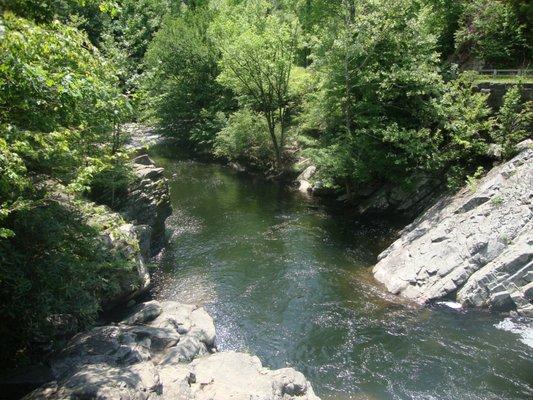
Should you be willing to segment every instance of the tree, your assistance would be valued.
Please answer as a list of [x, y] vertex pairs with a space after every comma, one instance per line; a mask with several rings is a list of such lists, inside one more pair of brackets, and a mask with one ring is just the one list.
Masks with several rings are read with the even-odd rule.
[[428, 29], [427, 12], [422, 12], [417, 2], [410, 0], [395, 1], [375, 0], [359, 1], [343, 0], [336, 13], [336, 19], [313, 52], [315, 61], [311, 67], [315, 72], [317, 90], [309, 96], [306, 106], [306, 129], [319, 132], [321, 141], [314, 158], [326, 164], [321, 173], [323, 178], [333, 186], [345, 187], [349, 191], [353, 185], [375, 180], [400, 181], [407, 171], [416, 167], [415, 158], [400, 150], [393, 139], [402, 136], [418, 137], [417, 143], [427, 139], [423, 129], [427, 124], [432, 112], [429, 99], [438, 93], [443, 84], [438, 65], [439, 60], [435, 48], [436, 39]]
[[[520, 56], [527, 54], [526, 27], [518, 18], [516, 11], [511, 2], [499, 0], [476, 0], [466, 5], [460, 19], [460, 26], [455, 35], [457, 51], [460, 63], [464, 64], [473, 60], [481, 61], [490, 66], [516, 66], [520, 61]], [[523, 63], [529, 60], [521, 60]]]
[[425, 6], [429, 6], [430, 14], [428, 17], [429, 28], [438, 39], [437, 44], [443, 62], [449, 61], [455, 53], [456, 44], [455, 43], [455, 33], [459, 27], [459, 21], [465, 6], [466, 1], [460, 0], [421, 0], [421, 4]]
[[155, 120], [163, 131], [177, 138], [184, 144], [196, 151], [211, 151], [215, 134], [220, 128], [216, 114], [232, 108], [232, 102], [228, 92], [215, 80], [220, 72], [217, 64], [218, 52], [207, 32], [212, 21], [212, 12], [205, 8], [198, 7], [194, 9], [185, 11], [179, 16], [165, 20], [161, 29], [155, 36], [149, 47], [144, 60], [146, 71], [142, 84], [146, 117]]
[[525, 102], [522, 98], [522, 91], [520, 86], [514, 86], [509, 88], [503, 99], [503, 105], [498, 111], [495, 120], [495, 127], [491, 131], [491, 135], [495, 142], [502, 145], [505, 156], [512, 156], [515, 151], [515, 144], [530, 137], [533, 127], [533, 101], [529, 101]]
[[276, 159], [278, 169], [282, 169], [282, 159], [291, 102], [289, 85], [296, 55], [299, 26], [294, 16], [276, 9], [270, 2], [262, 0], [254, 0], [234, 7], [222, 9], [217, 19], [214, 28], [221, 54], [219, 63], [221, 70], [218, 81], [235, 92], [243, 106], [248, 106], [262, 114], [266, 121]]

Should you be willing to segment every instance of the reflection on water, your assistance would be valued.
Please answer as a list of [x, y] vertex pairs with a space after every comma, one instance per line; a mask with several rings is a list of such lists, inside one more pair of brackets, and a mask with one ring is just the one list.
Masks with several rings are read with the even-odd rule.
[[169, 220], [170, 242], [163, 255], [157, 278], [156, 297], [205, 305], [214, 317], [217, 328], [219, 348], [249, 351], [259, 356], [265, 365], [275, 368], [291, 365], [303, 372], [312, 382], [317, 393], [325, 399], [523, 399], [533, 397], [533, 350], [522, 343], [515, 333], [495, 328], [502, 318], [481, 313], [469, 313], [444, 306], [431, 309], [395, 304], [373, 281], [370, 271], [376, 256], [390, 241], [392, 221], [361, 222], [341, 210], [335, 213], [272, 184], [238, 176], [224, 167], [193, 162], [172, 161], [159, 158], [171, 178], [171, 191], [174, 213]]

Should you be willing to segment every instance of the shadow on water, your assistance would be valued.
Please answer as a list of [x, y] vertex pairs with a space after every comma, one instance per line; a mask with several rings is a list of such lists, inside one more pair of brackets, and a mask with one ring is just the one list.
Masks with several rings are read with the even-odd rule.
[[372, 279], [371, 270], [378, 253], [386, 247], [406, 221], [384, 218], [369, 220], [358, 219], [348, 210], [310, 200], [273, 183], [240, 175], [223, 166], [191, 161], [179, 161], [156, 156], [157, 162], [165, 167], [171, 183], [171, 194], [174, 211], [168, 222], [170, 241], [160, 260], [154, 297], [205, 305], [216, 321], [219, 348], [251, 352], [259, 356], [265, 365], [274, 368], [293, 366], [304, 373], [313, 384], [316, 392], [325, 399], [524, 399], [533, 396], [533, 351], [518, 340], [516, 335], [495, 328], [501, 317], [489, 314], [460, 312], [443, 307], [424, 308], [395, 304]]

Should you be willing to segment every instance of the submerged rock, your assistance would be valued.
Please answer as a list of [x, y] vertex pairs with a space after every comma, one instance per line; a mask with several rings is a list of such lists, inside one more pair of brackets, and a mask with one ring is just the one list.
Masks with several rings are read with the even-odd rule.
[[533, 150], [530, 145], [523, 145], [520, 154], [511, 160], [495, 168], [486, 176], [478, 182], [476, 188], [466, 188], [454, 196], [443, 198], [403, 231], [402, 236], [378, 257], [379, 261], [373, 270], [375, 278], [384, 284], [390, 292], [423, 303], [438, 299], [457, 296], [457, 300], [465, 306], [486, 307], [501, 311], [515, 309], [522, 314], [533, 315], [530, 294], [533, 275]]
[[154, 399], [227, 399], [288, 400], [292, 399], [313, 400], [317, 399], [310, 384], [301, 373], [289, 368], [272, 371], [262, 366], [258, 358], [242, 353], [228, 352], [214, 353], [215, 330], [213, 321], [203, 308], [172, 302], [159, 302], [153, 301], [137, 306], [120, 324], [100, 327], [74, 337], [68, 344], [51, 362], [54, 380], [26, 396], [25, 399], [137, 399], [141, 400]]

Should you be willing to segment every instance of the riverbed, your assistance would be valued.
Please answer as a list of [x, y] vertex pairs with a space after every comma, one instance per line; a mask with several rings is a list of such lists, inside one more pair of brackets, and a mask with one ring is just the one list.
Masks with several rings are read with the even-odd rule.
[[[245, 351], [259, 356], [265, 366], [276, 368], [291, 366], [303, 372], [323, 399], [522, 399], [533, 398], [533, 349], [527, 345], [519, 330], [502, 327], [503, 316], [482, 312], [458, 310], [444, 305], [426, 308], [396, 303], [372, 278], [371, 269], [378, 255], [393, 239], [404, 221], [388, 217], [360, 220], [347, 210], [322, 204], [279, 185], [241, 174], [221, 165], [153, 156], [164, 167], [170, 181], [173, 215], [167, 220], [169, 243], [159, 258], [153, 297], [203, 305], [215, 319], [218, 349]], [[529, 332], [526, 325], [511, 320], [519, 328]]]

